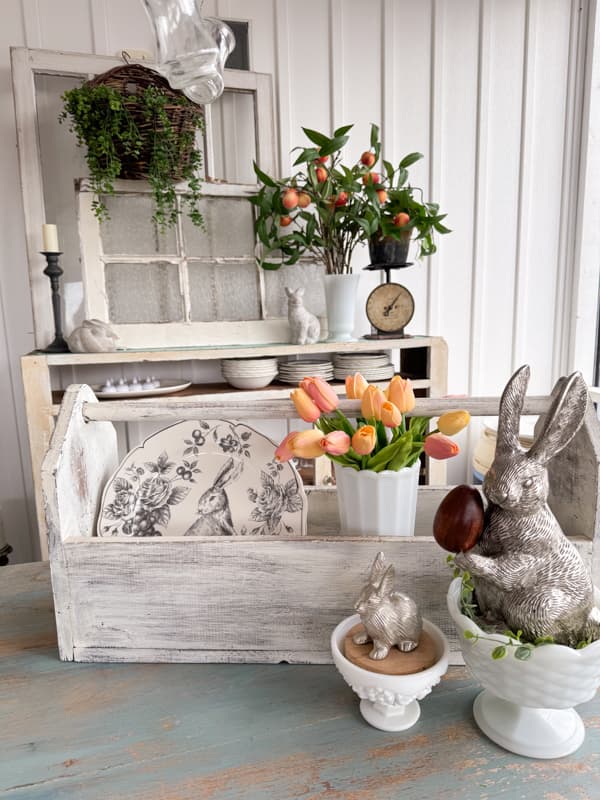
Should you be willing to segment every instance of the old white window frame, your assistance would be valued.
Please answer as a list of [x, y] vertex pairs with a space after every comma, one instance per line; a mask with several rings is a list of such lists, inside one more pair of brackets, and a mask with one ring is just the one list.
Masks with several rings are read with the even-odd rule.
[[[20, 167], [27, 253], [36, 346], [43, 347], [52, 340], [54, 328], [48, 278], [43, 273], [45, 264], [40, 252], [41, 225], [46, 221], [42, 167], [37, 125], [37, 105], [35, 80], [37, 75], [90, 78], [123, 63], [119, 58], [18, 47], [11, 49], [11, 61], [19, 162]], [[254, 96], [257, 161], [264, 171], [277, 173], [272, 78], [269, 74], [225, 69], [225, 88], [232, 91], [251, 92]], [[207, 106], [204, 161], [206, 177], [214, 177], [214, 160], [213, 130], [210, 106]], [[265, 340], [274, 341], [271, 334], [265, 330]], [[206, 323], [221, 327], [224, 323]], [[166, 341], [159, 346], [168, 346]]]

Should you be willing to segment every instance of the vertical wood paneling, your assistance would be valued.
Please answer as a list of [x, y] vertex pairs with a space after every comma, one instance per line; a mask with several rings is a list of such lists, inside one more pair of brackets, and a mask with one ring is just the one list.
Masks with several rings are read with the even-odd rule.
[[345, 123], [344, 97], [345, 93], [344, 54], [344, 43], [342, 33], [342, 21], [343, 7], [342, 0], [329, 0], [329, 25], [330, 79], [331, 113], [330, 111], [331, 129], [333, 130]]

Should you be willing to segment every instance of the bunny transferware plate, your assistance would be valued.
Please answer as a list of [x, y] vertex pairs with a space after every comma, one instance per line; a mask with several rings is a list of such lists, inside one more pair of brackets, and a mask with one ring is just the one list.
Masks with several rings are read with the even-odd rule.
[[248, 425], [220, 420], [181, 421], [152, 435], [127, 455], [108, 482], [103, 493], [97, 528], [98, 537], [276, 535], [305, 535], [307, 506], [301, 478], [291, 462], [280, 464], [274, 460], [275, 443]]

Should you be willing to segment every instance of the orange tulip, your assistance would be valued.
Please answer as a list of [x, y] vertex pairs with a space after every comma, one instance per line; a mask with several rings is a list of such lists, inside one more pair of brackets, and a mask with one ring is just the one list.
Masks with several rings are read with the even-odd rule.
[[358, 372], [353, 375], [347, 376], [345, 380], [346, 390], [346, 395], [348, 399], [362, 399], [363, 396], [368, 386], [367, 382], [360, 372]]
[[294, 440], [298, 433], [298, 431], [292, 431], [284, 438], [275, 451], [275, 460], [279, 462], [285, 462], [294, 457], [292, 446]]
[[373, 419], [380, 420], [382, 406], [386, 399], [382, 390], [372, 385], [368, 385], [362, 397], [361, 410], [362, 416], [368, 419]]
[[315, 405], [323, 412], [330, 412], [336, 409], [339, 403], [339, 399], [337, 395], [330, 385], [318, 377], [306, 377], [300, 383], [300, 388], [304, 390], [309, 396]]
[[294, 456], [301, 458], [316, 458], [324, 454], [324, 450], [321, 444], [324, 437], [321, 431], [314, 429], [298, 432], [292, 441], [290, 446]]
[[460, 452], [460, 448], [455, 442], [443, 434], [439, 433], [434, 433], [426, 437], [424, 444], [424, 450], [427, 455], [436, 459], [441, 460], [453, 457]]
[[470, 423], [470, 415], [468, 411], [464, 410], [458, 410], [445, 413], [439, 417], [437, 426], [440, 432], [448, 436], [454, 435], [464, 429]]
[[343, 431], [337, 430], [329, 433], [321, 440], [320, 445], [327, 454], [334, 455], [343, 455], [347, 453], [351, 445], [351, 440], [349, 435]]
[[410, 379], [404, 379], [397, 375], [391, 379], [386, 395], [388, 399], [398, 408], [401, 413], [406, 413], [413, 410], [416, 402], [414, 393]]
[[300, 417], [307, 422], [314, 422], [319, 418], [321, 411], [304, 389], [299, 388], [294, 390], [290, 394], [290, 396]]
[[402, 422], [402, 415], [398, 408], [391, 401], [387, 401], [382, 404], [381, 411], [381, 420], [386, 427], [397, 427]]
[[376, 431], [374, 427], [370, 425], [364, 425], [357, 430], [352, 437], [352, 447], [358, 455], [366, 455], [370, 454], [376, 445], [377, 437]]

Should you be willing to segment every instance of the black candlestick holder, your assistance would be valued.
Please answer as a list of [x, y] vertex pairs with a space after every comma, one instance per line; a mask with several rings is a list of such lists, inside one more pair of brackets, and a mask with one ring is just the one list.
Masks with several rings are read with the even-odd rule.
[[64, 273], [59, 264], [59, 257], [63, 252], [52, 252], [42, 251], [41, 254], [45, 256], [47, 263], [44, 273], [50, 279], [52, 298], [52, 302], [54, 321], [55, 337], [52, 343], [46, 348], [40, 351], [46, 353], [61, 353], [70, 352], [68, 345], [63, 336], [62, 327], [61, 299], [59, 291], [59, 278]]

